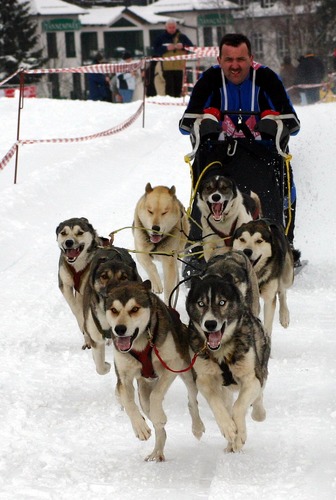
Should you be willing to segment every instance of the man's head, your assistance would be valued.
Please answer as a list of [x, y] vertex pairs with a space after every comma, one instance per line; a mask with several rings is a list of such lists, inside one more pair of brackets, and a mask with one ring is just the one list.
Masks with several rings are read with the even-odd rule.
[[226, 78], [233, 83], [238, 85], [246, 79], [249, 73], [253, 60], [253, 56], [251, 52], [251, 44], [249, 40], [245, 35], [233, 33], [224, 35], [219, 46], [219, 55], [217, 59], [223, 71]]
[[165, 25], [166, 31], [170, 34], [172, 35], [176, 33], [177, 29], [177, 24], [175, 20], [173, 19], [168, 19], [168, 20]]

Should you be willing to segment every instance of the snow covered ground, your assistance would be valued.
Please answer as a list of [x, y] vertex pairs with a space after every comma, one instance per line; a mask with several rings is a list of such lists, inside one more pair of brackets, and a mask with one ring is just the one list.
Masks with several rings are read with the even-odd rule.
[[[336, 103], [297, 107], [302, 126], [300, 134], [290, 142], [298, 194], [296, 244], [310, 264], [300, 273], [288, 295], [292, 323], [286, 331], [275, 321], [268, 383], [265, 391], [266, 421], [258, 424], [248, 417], [248, 440], [241, 454], [224, 454], [225, 444], [205, 400], [199, 397], [201, 414], [207, 431], [199, 443], [192, 435], [184, 385], [177, 379], [164, 400], [168, 419], [165, 463], [147, 463], [142, 460], [152, 450], [153, 442], [137, 442], [127, 417], [120, 409], [114, 395], [115, 375], [100, 376], [96, 374], [90, 351], [81, 351], [81, 337], [74, 318], [58, 289], [57, 280], [58, 252], [55, 229], [59, 222], [70, 217], [86, 216], [102, 236], [120, 228], [114, 243], [130, 249], [134, 248], [130, 229], [135, 205], [147, 182], [176, 186], [178, 196], [185, 205], [189, 204], [190, 178], [184, 155], [190, 151], [189, 139], [179, 134], [177, 125], [184, 108], [171, 98], [161, 98], [167, 105], [146, 103], [144, 129], [141, 117], [129, 128], [112, 136], [78, 143], [26, 145], [20, 148], [17, 185], [13, 184], [14, 158], [0, 174], [0, 221], [1, 333], [0, 370], [1, 399], [0, 406], [0, 500], [117, 500], [157, 498], [161, 500], [231, 499], [268, 500], [334, 500], [336, 496], [336, 348], [335, 321], [336, 299], [336, 222], [334, 206], [336, 183]], [[120, 124], [135, 112], [140, 103], [123, 104], [27, 99], [22, 112], [21, 139], [38, 139], [86, 136]], [[0, 161], [15, 141], [17, 126], [17, 100], [1, 98], [0, 102], [1, 122]], [[178, 308], [185, 320], [185, 289], [180, 292]], [[113, 354], [111, 346], [106, 354], [112, 362]]]

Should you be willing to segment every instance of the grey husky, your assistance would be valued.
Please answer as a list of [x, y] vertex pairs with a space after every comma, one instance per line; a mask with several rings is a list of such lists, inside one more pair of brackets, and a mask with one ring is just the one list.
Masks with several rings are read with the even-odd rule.
[[[268, 362], [270, 351], [270, 339], [259, 320], [247, 305], [240, 291], [229, 276], [225, 278], [213, 275], [192, 278], [190, 290], [186, 302], [187, 311], [190, 318], [189, 329], [189, 339], [191, 350], [198, 355], [194, 365], [197, 386], [212, 410], [220, 430], [228, 442], [227, 451], [237, 452], [242, 448], [246, 440], [246, 414], [252, 404], [252, 419], [259, 421], [265, 420], [266, 414], [263, 404], [263, 393], [268, 373]], [[232, 394], [228, 389], [238, 392], [238, 397], [232, 406]]]

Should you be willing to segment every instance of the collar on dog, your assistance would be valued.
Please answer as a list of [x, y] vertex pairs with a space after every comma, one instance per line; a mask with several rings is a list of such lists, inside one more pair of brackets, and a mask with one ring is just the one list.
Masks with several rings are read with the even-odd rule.
[[232, 247], [232, 236], [236, 228], [238, 218], [234, 220], [230, 229], [230, 230], [229, 234], [226, 234], [220, 231], [215, 227], [213, 225], [210, 221], [211, 213], [207, 218], [207, 222], [209, 225], [212, 231], [224, 240], [225, 246], [230, 247]]

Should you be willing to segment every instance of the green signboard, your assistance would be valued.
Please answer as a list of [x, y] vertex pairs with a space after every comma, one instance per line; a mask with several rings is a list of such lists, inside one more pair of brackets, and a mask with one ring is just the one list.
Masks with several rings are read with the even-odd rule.
[[42, 29], [47, 32], [54, 31], [70, 31], [79, 30], [81, 27], [81, 23], [79, 20], [75, 19], [53, 19], [48, 21], [44, 21], [42, 24]]
[[199, 26], [221, 26], [231, 24], [232, 26], [233, 22], [233, 18], [232, 14], [226, 13], [212, 13], [214, 14], [210, 14], [200, 15], [197, 18], [198, 27]]

